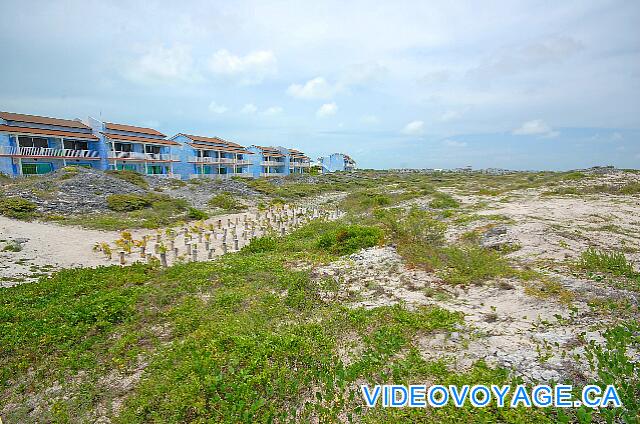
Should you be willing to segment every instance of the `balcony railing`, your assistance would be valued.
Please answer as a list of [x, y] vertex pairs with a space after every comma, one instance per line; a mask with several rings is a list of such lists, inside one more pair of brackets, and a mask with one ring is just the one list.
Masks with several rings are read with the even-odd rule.
[[290, 167], [309, 167], [311, 166], [310, 162], [299, 162], [291, 161], [290, 163]]
[[246, 160], [241, 160], [233, 158], [203, 157], [191, 156], [188, 160], [189, 163], [208, 164], [223, 164], [246, 165], [250, 165], [252, 161]]
[[99, 155], [97, 151], [89, 150], [62, 149], [56, 148], [28, 147], [5, 146], [0, 146], [0, 156], [16, 156], [39, 157], [77, 158], [90, 159], [99, 159]]
[[287, 175], [284, 173], [261, 173], [260, 176], [263, 177], [281, 177]]
[[128, 160], [155, 161], [179, 161], [179, 157], [175, 155], [158, 153], [129, 152], [119, 151], [108, 151], [108, 158], [115, 160], [119, 159]]
[[203, 178], [214, 179], [228, 179], [232, 177], [252, 177], [252, 175], [248, 173], [227, 173], [225, 174], [192, 174], [188, 177], [191, 179]]
[[261, 164], [261, 166], [274, 166], [276, 167], [285, 165], [284, 161], [262, 161]]

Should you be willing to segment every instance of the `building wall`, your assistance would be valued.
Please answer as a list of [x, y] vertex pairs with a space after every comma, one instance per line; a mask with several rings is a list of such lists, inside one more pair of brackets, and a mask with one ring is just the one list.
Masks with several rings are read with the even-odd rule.
[[344, 154], [338, 153], [334, 153], [325, 157], [319, 158], [319, 162], [321, 163], [322, 167], [322, 172], [326, 172], [328, 173], [340, 171], [346, 171], [345, 164], [345, 158]]

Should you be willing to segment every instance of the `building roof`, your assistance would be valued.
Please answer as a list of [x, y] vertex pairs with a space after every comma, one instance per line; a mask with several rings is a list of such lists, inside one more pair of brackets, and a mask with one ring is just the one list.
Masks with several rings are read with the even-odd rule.
[[309, 157], [302, 152], [296, 149], [288, 149], [291, 157], [296, 158], [310, 159]]
[[108, 130], [122, 131], [131, 132], [150, 135], [155, 136], [166, 137], [166, 135], [154, 129], [142, 127], [120, 124], [105, 122], [105, 128]]
[[145, 143], [166, 145], [179, 146], [179, 143], [171, 140], [152, 138], [136, 136], [124, 135], [116, 134], [102, 133], [103, 135], [111, 140], [120, 141], [136, 142]]
[[186, 143], [191, 147], [198, 150], [214, 150], [233, 153], [246, 154], [251, 154], [252, 152], [242, 148], [225, 146], [217, 145], [202, 143], [201, 144], [195, 143]]
[[0, 112], [0, 118], [9, 121], [37, 124], [61, 126], [63, 127], [85, 129], [91, 129], [80, 121], [63, 119], [44, 117], [40, 116], [6, 112]]
[[72, 139], [89, 140], [93, 141], [98, 140], [96, 136], [90, 133], [84, 133], [37, 128], [32, 128], [16, 126], [0, 125], [0, 131], [18, 134], [23, 134], [39, 136], [59, 137]]
[[192, 135], [181, 133], [175, 135], [172, 139], [178, 136], [183, 136], [195, 142], [200, 143], [210, 143], [218, 145], [222, 144], [231, 147], [239, 148], [243, 149], [244, 147], [236, 143], [228, 141], [218, 137], [209, 137]]
[[254, 145], [252, 146], [258, 149], [265, 155], [277, 157], [284, 157], [285, 155], [283, 154], [277, 149], [273, 147], [269, 147], [263, 146]]

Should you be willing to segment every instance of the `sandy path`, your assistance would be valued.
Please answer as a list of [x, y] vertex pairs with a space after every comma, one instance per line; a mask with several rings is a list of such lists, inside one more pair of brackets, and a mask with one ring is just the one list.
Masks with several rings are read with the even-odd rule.
[[9, 241], [21, 241], [22, 251], [18, 252], [0, 252], [0, 287], [9, 286], [36, 279], [42, 273], [48, 273], [57, 268], [69, 268], [81, 266], [91, 267], [105, 264], [103, 259], [92, 253], [92, 247], [98, 241], [117, 239], [118, 232], [112, 232], [82, 229], [78, 227], [64, 226], [48, 223], [19, 221], [0, 216], [0, 241], [0, 250]]

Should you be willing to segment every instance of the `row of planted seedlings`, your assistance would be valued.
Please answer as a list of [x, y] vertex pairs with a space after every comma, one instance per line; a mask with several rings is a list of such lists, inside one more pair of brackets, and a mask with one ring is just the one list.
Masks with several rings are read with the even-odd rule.
[[158, 260], [163, 267], [179, 262], [210, 260], [215, 256], [240, 250], [254, 238], [271, 234], [284, 236], [288, 232], [305, 224], [312, 220], [320, 219], [333, 220], [339, 218], [344, 213], [336, 208], [315, 208], [300, 207], [285, 205], [232, 216], [215, 218], [175, 228], [159, 229], [153, 234], [147, 234], [136, 240], [130, 231], [123, 231], [120, 238], [111, 243], [105, 242], [97, 243], [94, 247], [94, 251], [101, 252], [109, 263], [116, 262], [125, 266], [128, 262], [144, 261], [153, 262]]

